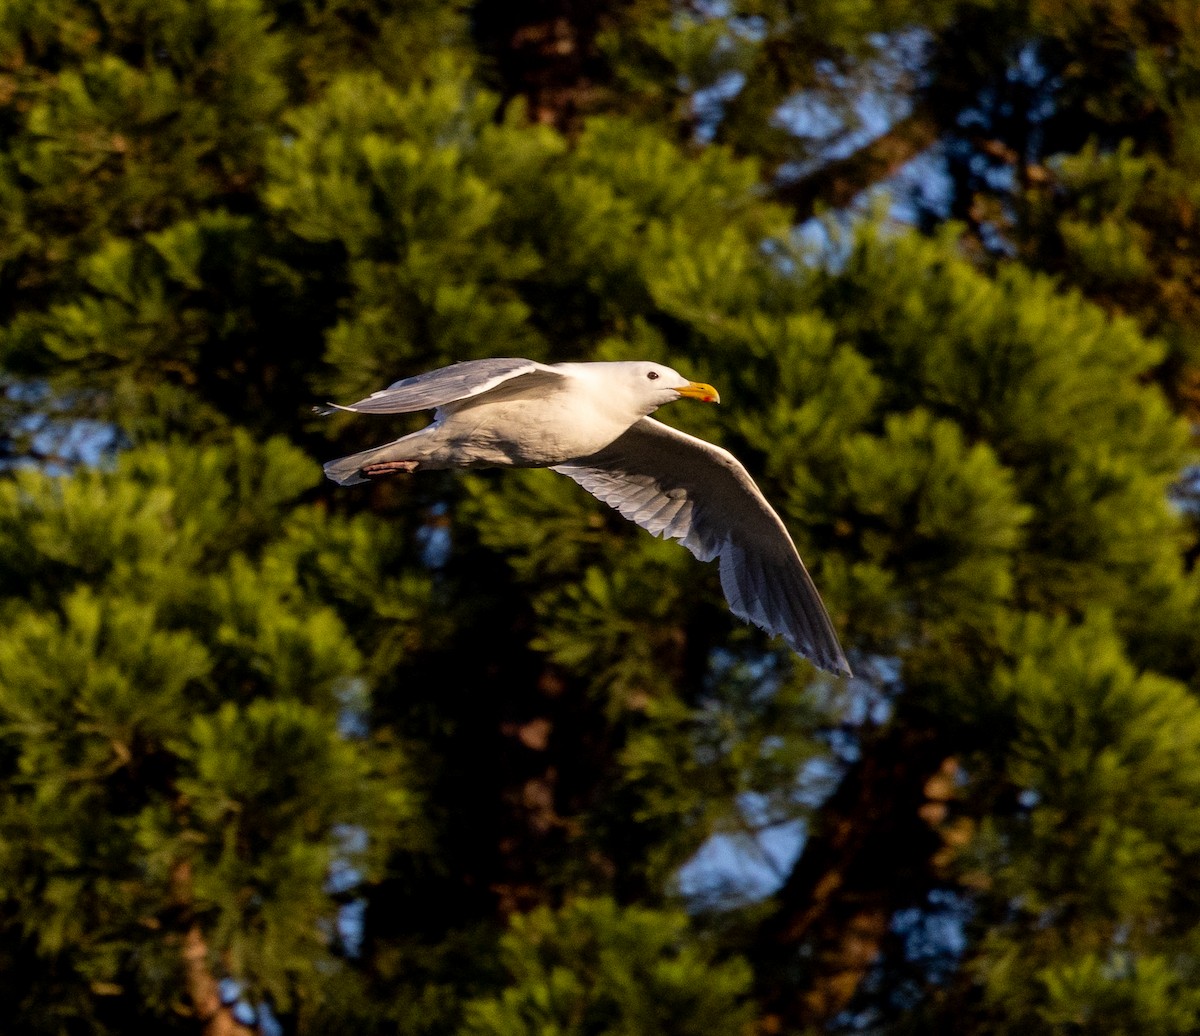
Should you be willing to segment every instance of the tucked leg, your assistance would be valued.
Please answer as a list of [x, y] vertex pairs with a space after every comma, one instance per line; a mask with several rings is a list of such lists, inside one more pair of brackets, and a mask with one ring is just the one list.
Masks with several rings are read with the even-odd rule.
[[417, 469], [418, 461], [406, 460], [404, 461], [376, 462], [364, 465], [361, 470], [363, 475], [371, 479], [381, 478], [395, 475], [411, 473]]
[[427, 467], [429, 429], [424, 429], [410, 435], [375, 448], [327, 462], [324, 466], [325, 475], [342, 486], [360, 484], [376, 479], [414, 471], [420, 465]]

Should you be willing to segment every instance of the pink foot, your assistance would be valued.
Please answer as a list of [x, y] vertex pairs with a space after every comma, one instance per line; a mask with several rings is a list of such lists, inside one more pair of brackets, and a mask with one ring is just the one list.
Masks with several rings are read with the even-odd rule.
[[381, 478], [399, 474], [406, 474], [415, 471], [419, 463], [415, 461], [396, 461], [394, 462], [384, 462], [365, 465], [361, 470], [362, 474], [368, 478]]

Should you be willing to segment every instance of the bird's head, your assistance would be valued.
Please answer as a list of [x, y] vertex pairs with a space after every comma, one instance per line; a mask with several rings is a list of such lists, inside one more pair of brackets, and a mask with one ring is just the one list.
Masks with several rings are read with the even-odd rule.
[[720, 400], [717, 390], [708, 384], [691, 381], [670, 367], [650, 362], [630, 362], [622, 364], [622, 373], [633, 393], [646, 404], [646, 414], [667, 403], [673, 402], [681, 398], [687, 398], [718, 404]]

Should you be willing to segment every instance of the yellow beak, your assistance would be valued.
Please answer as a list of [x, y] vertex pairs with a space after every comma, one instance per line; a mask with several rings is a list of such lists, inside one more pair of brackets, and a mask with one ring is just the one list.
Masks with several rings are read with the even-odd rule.
[[689, 382], [687, 385], [677, 390], [681, 396], [698, 400], [703, 402], [716, 403], [720, 402], [719, 394], [716, 389], [706, 383]]

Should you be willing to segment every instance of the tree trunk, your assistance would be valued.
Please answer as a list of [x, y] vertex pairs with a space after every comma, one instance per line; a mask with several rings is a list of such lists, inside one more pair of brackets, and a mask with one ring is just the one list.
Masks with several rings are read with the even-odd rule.
[[518, 3], [505, 0], [483, 0], [472, 7], [472, 30], [481, 50], [491, 57], [499, 88], [506, 100], [520, 95], [528, 101], [530, 120], [553, 126], [568, 133], [575, 129], [583, 116], [596, 109], [598, 92], [609, 84], [612, 72], [595, 42], [600, 31], [628, 5], [627, 0], [604, 3], [590, 3], [577, 0], [527, 0]]
[[[187, 996], [193, 1014], [201, 1024], [204, 1036], [255, 1036], [256, 1030], [240, 1023], [235, 1017], [231, 1008], [223, 1003], [218, 982], [211, 969], [207, 941], [199, 924], [192, 920], [183, 937], [181, 952]], [[192, 901], [192, 873], [190, 861], [184, 860], [176, 865], [172, 874], [172, 886], [176, 901], [184, 916], [189, 913]]]
[[759, 932], [761, 994], [778, 1032], [825, 1024], [849, 1005], [864, 976], [879, 957], [894, 914], [901, 908], [923, 904], [928, 890], [937, 884], [938, 854], [945, 842], [937, 828], [945, 818], [957, 765], [935, 730], [893, 723], [862, 749], [862, 758], [854, 764], [822, 810], [820, 823], [776, 898], [777, 908]]
[[185, 934], [182, 951], [188, 995], [195, 1015], [202, 1024], [205, 1036], [254, 1036], [256, 1030], [241, 1024], [234, 1016], [231, 1009], [222, 1002], [218, 983], [209, 966], [208, 959], [208, 945], [198, 925], [194, 923]]

